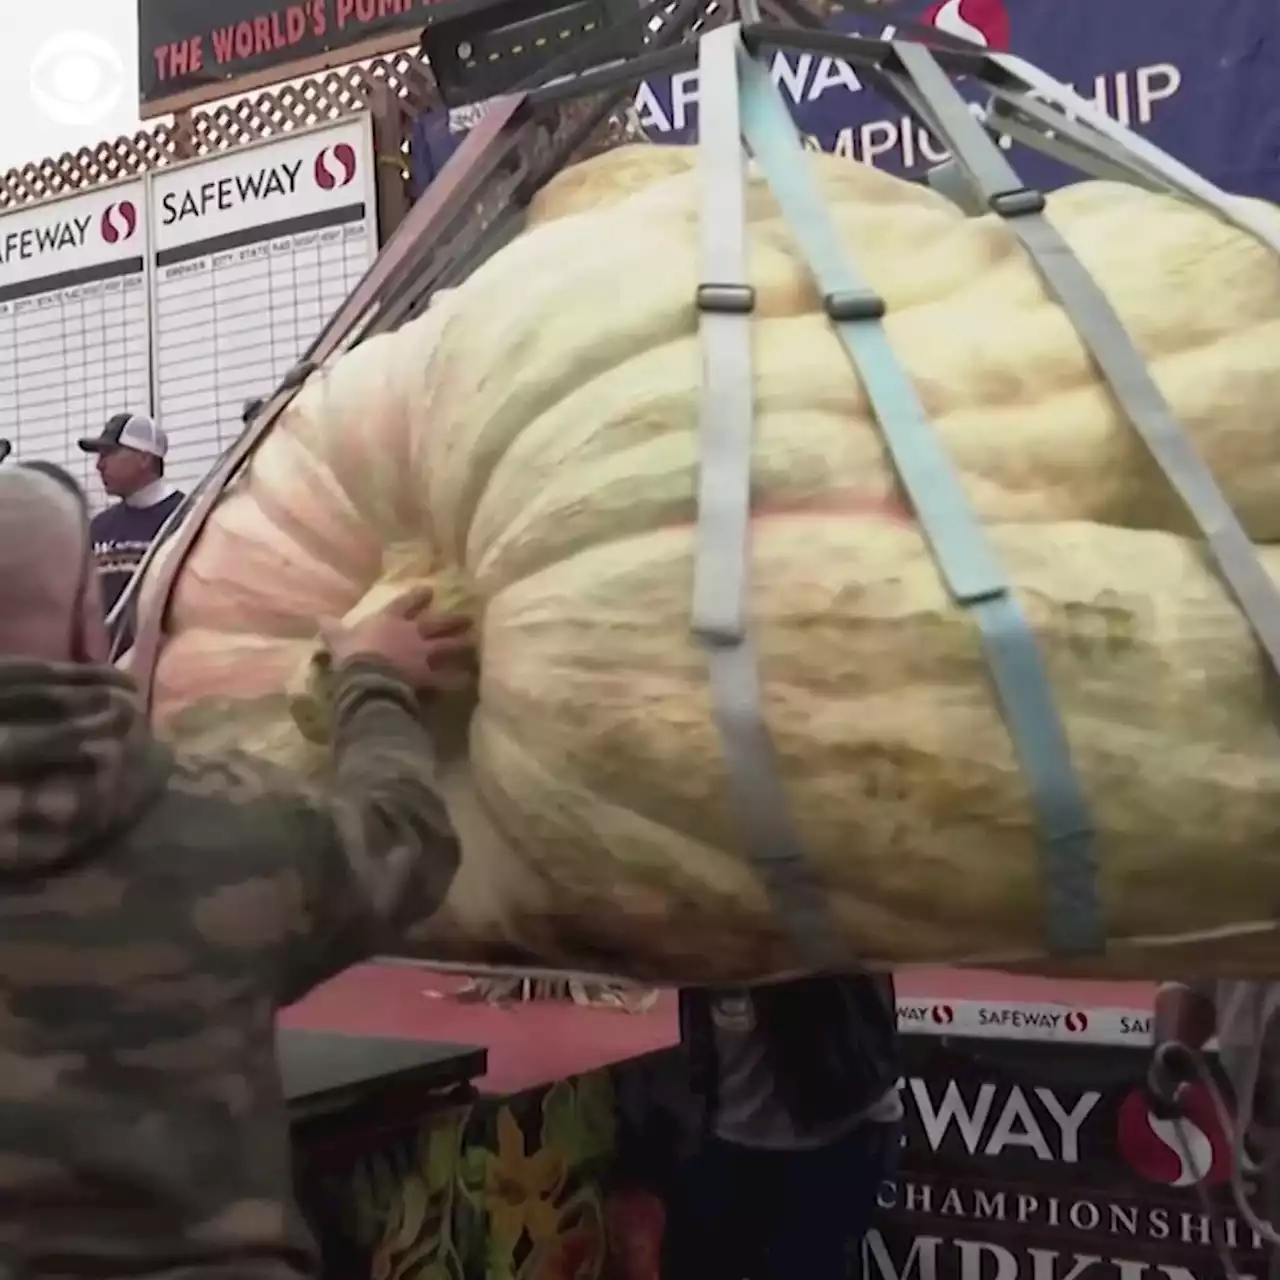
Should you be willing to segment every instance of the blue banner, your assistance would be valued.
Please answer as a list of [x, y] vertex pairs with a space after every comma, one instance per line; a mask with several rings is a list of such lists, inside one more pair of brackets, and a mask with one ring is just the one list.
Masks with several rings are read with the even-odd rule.
[[[1280, 4], [1275, 0], [936, 0], [931, 4], [905, 2], [887, 10], [1028, 60], [1211, 180], [1232, 191], [1280, 200]], [[863, 82], [845, 61], [822, 55], [775, 54], [772, 75], [811, 146], [914, 178], [945, 158], [945, 151], [919, 124]], [[653, 143], [684, 143], [696, 140], [698, 81], [696, 70], [642, 83], [634, 101], [639, 122]], [[471, 123], [471, 116], [443, 111], [426, 114], [415, 123], [413, 142], [414, 177], [419, 194], [439, 171]], [[1022, 148], [1013, 148], [1014, 163], [1028, 183], [1049, 188], [1079, 176]], [[872, 36], [892, 35], [893, 27], [862, 15], [843, 15], [831, 22], [831, 29]], [[962, 83], [961, 90], [976, 106], [987, 98], [978, 87]]]

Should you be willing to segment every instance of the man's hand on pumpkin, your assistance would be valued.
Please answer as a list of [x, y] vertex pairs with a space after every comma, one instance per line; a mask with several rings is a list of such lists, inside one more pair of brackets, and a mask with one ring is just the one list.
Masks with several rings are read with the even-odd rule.
[[432, 611], [433, 594], [429, 588], [417, 588], [400, 596], [375, 613], [354, 624], [328, 623], [321, 626], [321, 636], [335, 667], [364, 657], [387, 663], [410, 686], [423, 692], [444, 692], [466, 687], [474, 682], [476, 669], [475, 640], [470, 620], [466, 616]]

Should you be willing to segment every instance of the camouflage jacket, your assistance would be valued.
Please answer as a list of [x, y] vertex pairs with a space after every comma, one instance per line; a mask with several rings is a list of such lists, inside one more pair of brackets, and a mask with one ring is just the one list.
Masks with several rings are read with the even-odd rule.
[[61, 1280], [65, 1277], [280, 1278], [316, 1274], [313, 1246], [293, 1204], [289, 1138], [274, 1054], [275, 1011], [384, 943], [383, 931], [430, 914], [443, 898], [458, 864], [457, 844], [432, 785], [432, 749], [409, 690], [376, 663], [351, 664], [334, 681], [334, 773], [323, 796], [246, 760], [186, 760], [153, 739], [129, 679], [109, 669], [0, 663], [0, 1276], [7, 1280]]

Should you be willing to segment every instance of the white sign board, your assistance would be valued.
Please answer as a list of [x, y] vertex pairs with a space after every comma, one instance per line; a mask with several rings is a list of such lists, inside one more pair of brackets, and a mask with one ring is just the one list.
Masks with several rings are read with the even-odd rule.
[[365, 116], [160, 172], [150, 179], [150, 199], [156, 415], [170, 438], [168, 476], [181, 487], [193, 486], [242, 430], [241, 411], [245, 399], [270, 394], [367, 270], [377, 253], [376, 198], [371, 125]]
[[151, 395], [144, 184], [139, 180], [39, 205], [0, 217], [0, 434], [11, 440], [18, 458], [43, 459], [64, 466], [84, 484], [90, 497], [100, 497], [90, 458], [76, 448], [77, 438], [97, 434], [108, 417], [121, 411], [149, 411]]

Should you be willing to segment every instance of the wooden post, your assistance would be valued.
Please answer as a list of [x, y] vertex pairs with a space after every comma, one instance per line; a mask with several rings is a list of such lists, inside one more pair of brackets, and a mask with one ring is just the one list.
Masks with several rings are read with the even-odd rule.
[[404, 109], [398, 97], [384, 79], [378, 79], [373, 84], [370, 100], [373, 129], [380, 243], [385, 244], [406, 216], [412, 204], [411, 176], [407, 171], [404, 144], [406, 140]]
[[178, 161], [193, 159], [198, 155], [191, 108], [174, 113], [170, 136], [174, 144], [173, 160]]

